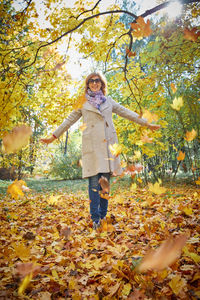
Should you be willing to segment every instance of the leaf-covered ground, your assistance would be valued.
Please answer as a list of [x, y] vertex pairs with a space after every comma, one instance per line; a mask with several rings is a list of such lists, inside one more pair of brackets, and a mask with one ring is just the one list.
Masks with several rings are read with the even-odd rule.
[[[109, 210], [107, 220], [98, 233], [93, 230], [89, 214], [89, 201], [86, 193], [80, 192], [69, 194], [63, 190], [55, 192], [41, 193], [30, 191], [22, 198], [18, 200], [14, 200], [7, 196], [2, 195], [0, 205], [0, 222], [1, 227], [0, 246], [0, 299], [36, 299], [40, 300], [58, 299], [82, 299], [86, 300], [107, 299], [196, 299], [200, 298], [199, 285], [200, 274], [199, 269], [200, 253], [199, 238], [200, 229], [199, 222], [199, 206], [200, 190], [193, 186], [179, 186], [168, 187], [167, 192], [161, 195], [152, 194], [147, 188], [139, 188], [135, 191], [124, 189], [116, 190], [109, 199]], [[159, 246], [168, 238], [186, 232], [189, 236], [187, 242], [182, 251], [181, 257], [170, 266], [161, 271], [149, 271], [145, 273], [138, 273], [136, 266], [149, 248], [155, 249]]]

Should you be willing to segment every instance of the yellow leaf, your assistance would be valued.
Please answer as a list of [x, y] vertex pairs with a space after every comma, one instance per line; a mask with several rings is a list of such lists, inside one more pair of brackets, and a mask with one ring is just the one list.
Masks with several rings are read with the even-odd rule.
[[59, 280], [59, 277], [57, 272], [54, 268], [52, 271], [52, 273], [53, 277], [58, 280]]
[[122, 146], [116, 143], [111, 145], [109, 145], [109, 149], [112, 155], [116, 157], [119, 156], [119, 155], [122, 151]]
[[144, 111], [144, 112], [142, 116], [142, 117], [147, 119], [149, 123], [152, 123], [153, 121], [157, 122], [159, 118], [156, 114], [149, 112], [151, 111], [145, 110]]
[[198, 254], [191, 252], [190, 253], [187, 247], [184, 247], [183, 252], [184, 250], [184, 254], [192, 259], [196, 264], [200, 263], [200, 256]]
[[24, 292], [27, 288], [29, 284], [32, 279], [32, 273], [31, 273], [27, 275], [23, 280], [19, 287], [18, 292], [19, 295], [22, 296]]
[[135, 151], [134, 154], [133, 159], [136, 160], [140, 160], [141, 156], [141, 152], [138, 150], [139, 151]]
[[154, 184], [149, 183], [149, 191], [150, 191], [155, 194], [159, 194], [158, 195], [162, 194], [166, 192], [166, 188], [162, 187], [161, 187], [159, 182], [157, 182]]
[[29, 139], [32, 133], [32, 130], [30, 126], [24, 125], [20, 125], [22, 126], [15, 127], [10, 133], [6, 133], [3, 138], [3, 151], [7, 153], [7, 154], [14, 153], [19, 150], [21, 149], [28, 144]]
[[133, 192], [137, 189], [137, 184], [135, 183], [133, 183], [130, 188], [130, 191]]
[[198, 185], [200, 185], [200, 176], [197, 181], [194, 182]]
[[185, 214], [189, 216], [193, 214], [193, 212], [192, 208], [185, 207], [183, 210]]
[[125, 284], [122, 291], [122, 295], [124, 296], [128, 296], [129, 295], [132, 288], [132, 287], [130, 283], [126, 283], [128, 284]]
[[177, 97], [179, 98], [175, 98], [173, 101], [173, 104], [170, 104], [173, 109], [179, 111], [180, 109], [183, 105], [183, 101], [182, 97]]
[[182, 289], [183, 291], [184, 286], [186, 285], [186, 281], [183, 279], [182, 279], [180, 275], [175, 275], [169, 283], [169, 285], [171, 288], [174, 294], [177, 295], [179, 294]]
[[80, 96], [77, 100], [73, 106], [73, 109], [77, 110], [81, 108], [82, 108], [83, 105], [86, 101], [87, 100], [85, 94], [84, 94]]
[[190, 141], [194, 140], [197, 135], [197, 133], [193, 128], [191, 132], [188, 132], [187, 130], [185, 140]]
[[26, 247], [24, 244], [20, 243], [20, 244], [17, 243], [13, 243], [11, 244], [13, 248], [15, 251], [16, 256], [20, 258], [22, 261], [27, 260], [30, 256], [30, 247]]
[[176, 87], [174, 83], [171, 83], [170, 85], [173, 93], [176, 93], [177, 88]]
[[177, 159], [179, 161], [181, 161], [185, 159], [185, 153], [181, 151], [180, 151], [178, 156]]

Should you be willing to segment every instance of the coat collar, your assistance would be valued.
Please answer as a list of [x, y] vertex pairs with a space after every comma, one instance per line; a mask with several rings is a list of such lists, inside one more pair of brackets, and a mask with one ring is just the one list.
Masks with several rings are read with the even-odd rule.
[[83, 107], [84, 109], [92, 111], [101, 115], [101, 112], [102, 111], [109, 107], [109, 104], [107, 99], [105, 102], [101, 104], [101, 110], [100, 112], [97, 108], [96, 108], [87, 101], [84, 103]]

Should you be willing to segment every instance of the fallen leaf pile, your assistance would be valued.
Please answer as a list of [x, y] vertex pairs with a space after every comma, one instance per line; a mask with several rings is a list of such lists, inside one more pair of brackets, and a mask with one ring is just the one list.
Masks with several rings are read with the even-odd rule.
[[62, 299], [98, 300], [121, 299], [196, 299], [200, 298], [199, 285], [200, 274], [199, 270], [200, 256], [199, 235], [200, 231], [199, 220], [199, 206], [200, 190], [193, 186], [165, 186], [166, 190], [159, 194], [149, 191], [149, 187], [144, 188], [126, 189], [121, 188], [112, 193], [112, 183], [107, 219], [102, 224], [101, 229], [97, 232], [92, 229], [92, 224], [89, 214], [89, 202], [87, 194], [80, 192], [73, 194], [67, 193], [61, 190], [56, 193], [37, 193], [32, 190], [15, 200], [9, 195], [1, 197], [0, 210], [1, 233], [0, 238], [0, 299], [35, 299], [39, 300]]

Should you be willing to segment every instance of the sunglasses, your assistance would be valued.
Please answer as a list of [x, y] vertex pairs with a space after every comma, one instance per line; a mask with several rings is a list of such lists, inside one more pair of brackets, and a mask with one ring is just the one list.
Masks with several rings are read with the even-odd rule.
[[96, 79], [90, 79], [88, 80], [88, 84], [93, 83], [100, 83], [102, 81], [98, 78]]

